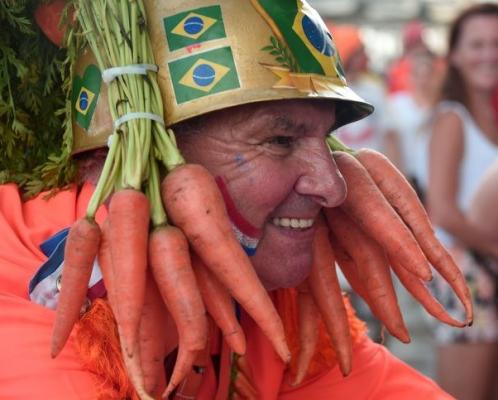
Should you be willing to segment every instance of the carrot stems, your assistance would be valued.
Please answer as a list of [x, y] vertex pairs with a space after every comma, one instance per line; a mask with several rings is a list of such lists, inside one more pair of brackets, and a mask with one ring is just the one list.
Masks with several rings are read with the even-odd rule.
[[154, 228], [164, 225], [168, 223], [167, 215], [162, 204], [161, 193], [159, 181], [159, 171], [158, 166], [156, 161], [152, 159], [149, 164], [150, 168], [150, 178], [146, 189], [147, 191], [147, 196], [151, 204], [151, 216], [152, 224]]
[[176, 145], [176, 140], [173, 131], [170, 129], [165, 129], [161, 126], [157, 126], [158, 134], [154, 136], [156, 149], [157, 151], [156, 156], [163, 164], [168, 171], [169, 172], [181, 165], [185, 164], [185, 160], [179, 151]]
[[343, 143], [338, 139], [336, 135], [332, 134], [328, 135], [326, 139], [327, 143], [328, 144], [331, 151], [343, 151], [352, 154], [354, 154], [354, 150], [349, 147]]
[[87, 209], [87, 218], [94, 218], [98, 207], [108, 195], [110, 190], [109, 183], [117, 172], [115, 160], [116, 154], [119, 154], [118, 150], [120, 143], [120, 135], [114, 133], [110, 138], [109, 152], [104, 164], [99, 181], [98, 182]]

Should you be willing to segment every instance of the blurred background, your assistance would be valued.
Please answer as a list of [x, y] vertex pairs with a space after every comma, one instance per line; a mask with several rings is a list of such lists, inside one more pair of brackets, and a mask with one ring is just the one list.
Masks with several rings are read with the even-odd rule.
[[371, 62], [371, 68], [379, 73], [383, 73], [389, 64], [403, 53], [403, 30], [407, 24], [413, 21], [417, 21], [423, 24], [425, 29], [423, 33], [424, 39], [429, 47], [438, 54], [444, 54], [446, 47], [446, 34], [448, 26], [460, 10], [471, 4], [480, 2], [468, 0], [309, 0], [310, 4], [325, 18], [336, 24], [352, 24], [358, 26], [365, 43], [366, 50]]

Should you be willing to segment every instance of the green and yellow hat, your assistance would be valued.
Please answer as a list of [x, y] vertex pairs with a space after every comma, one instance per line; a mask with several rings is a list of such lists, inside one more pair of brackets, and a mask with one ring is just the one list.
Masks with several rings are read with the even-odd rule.
[[[158, 79], [163, 99], [165, 122], [167, 126], [210, 112], [238, 105], [269, 100], [310, 98], [335, 100], [338, 127], [365, 117], [373, 111], [373, 107], [358, 96], [348, 87], [340, 59], [332, 37], [321, 17], [305, 0], [187, 0], [179, 1], [145, 0], [149, 32], [158, 69]], [[73, 91], [73, 153], [103, 146], [112, 130], [112, 121], [106, 120], [99, 108], [107, 108], [107, 102], [102, 100], [105, 96], [105, 88], [91, 59], [86, 56], [78, 66]]]

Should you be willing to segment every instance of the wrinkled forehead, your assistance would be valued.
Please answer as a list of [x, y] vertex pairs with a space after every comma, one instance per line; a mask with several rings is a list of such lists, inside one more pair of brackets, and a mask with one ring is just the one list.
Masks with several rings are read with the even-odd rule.
[[279, 100], [241, 105], [208, 114], [200, 118], [201, 125], [205, 128], [215, 128], [221, 126], [228, 126], [234, 128], [241, 125], [257, 124], [261, 123], [269, 127], [292, 130], [320, 127], [327, 127], [331, 129], [335, 122], [335, 101], [322, 99], [288, 99], [284, 100]]

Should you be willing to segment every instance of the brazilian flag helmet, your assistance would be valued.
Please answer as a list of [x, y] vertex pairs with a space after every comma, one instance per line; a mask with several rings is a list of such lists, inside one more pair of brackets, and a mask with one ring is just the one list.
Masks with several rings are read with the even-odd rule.
[[[163, 99], [165, 122], [167, 126], [213, 111], [244, 104], [270, 100], [311, 98], [334, 100], [336, 108], [336, 127], [361, 119], [373, 112], [373, 107], [358, 96], [348, 86], [340, 58], [331, 35], [318, 13], [304, 0], [184, 0], [180, 1], [144, 0], [148, 21], [148, 28], [158, 69], [158, 79]], [[106, 102], [99, 102], [100, 81], [92, 66], [86, 60], [78, 70], [83, 77], [77, 88], [73, 87], [73, 113], [76, 121], [73, 125], [74, 142], [73, 153], [104, 145], [113, 128], [111, 122], [100, 118], [100, 125], [91, 119], [97, 115], [100, 103], [104, 108]], [[93, 85], [85, 83], [85, 78], [93, 78]]]

